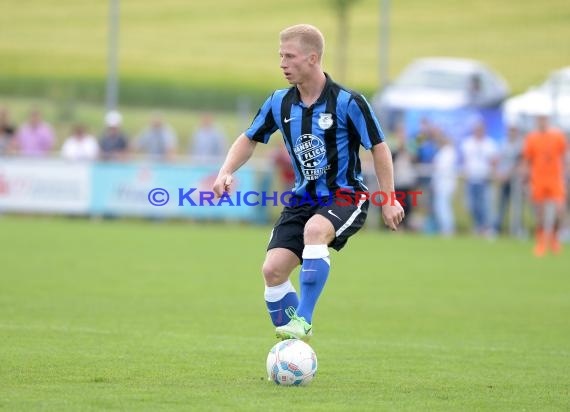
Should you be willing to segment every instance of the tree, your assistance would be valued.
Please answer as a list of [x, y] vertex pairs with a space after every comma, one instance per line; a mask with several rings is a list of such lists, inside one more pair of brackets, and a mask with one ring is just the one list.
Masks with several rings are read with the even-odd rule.
[[341, 83], [346, 81], [347, 54], [349, 31], [349, 8], [360, 0], [329, 0], [335, 8], [337, 14], [338, 34], [338, 40], [337, 67], [335, 76]]

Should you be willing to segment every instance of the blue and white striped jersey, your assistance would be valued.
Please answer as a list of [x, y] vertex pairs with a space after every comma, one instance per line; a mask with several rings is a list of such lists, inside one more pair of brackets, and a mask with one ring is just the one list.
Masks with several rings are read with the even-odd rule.
[[369, 104], [363, 96], [347, 89], [336, 83], [326, 74], [326, 84], [319, 98], [310, 108], [301, 101], [298, 89], [294, 87], [275, 91], [260, 108], [251, 125], [245, 132], [246, 137], [258, 142], [267, 143], [270, 137], [278, 128], [281, 132], [292, 161], [296, 177], [295, 185], [292, 191], [299, 196], [309, 195], [313, 198], [326, 193], [336, 193], [340, 188], [354, 192], [367, 190], [362, 177], [359, 150], [361, 144], [366, 150], [384, 141], [384, 136], [380, 126]]

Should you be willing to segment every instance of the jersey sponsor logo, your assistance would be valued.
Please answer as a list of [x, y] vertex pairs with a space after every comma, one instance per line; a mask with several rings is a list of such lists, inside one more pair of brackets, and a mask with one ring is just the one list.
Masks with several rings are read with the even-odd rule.
[[317, 136], [310, 134], [305, 134], [297, 138], [294, 147], [294, 152], [302, 166], [304, 177], [308, 180], [316, 180], [327, 171], [330, 166], [326, 164], [326, 148], [323, 140]]
[[332, 114], [330, 113], [320, 113], [319, 115], [318, 124], [321, 129], [326, 130], [333, 126], [333, 121]]
[[286, 124], [295, 119], [295, 117], [292, 117], [288, 118], [284, 118], [283, 122]]

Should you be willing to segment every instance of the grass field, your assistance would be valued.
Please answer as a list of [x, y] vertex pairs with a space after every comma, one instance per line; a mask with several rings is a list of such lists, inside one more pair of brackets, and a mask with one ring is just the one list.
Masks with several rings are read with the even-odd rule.
[[[132, 101], [148, 101], [154, 97], [184, 102], [194, 94], [201, 101], [201, 90], [231, 90], [234, 96], [241, 91], [263, 95], [285, 83], [278, 68], [277, 33], [283, 27], [303, 21], [317, 24], [328, 38], [324, 64], [334, 77], [339, 44], [333, 0], [302, 1], [292, 0], [287, 2], [247, 0], [218, 0], [214, 9], [209, 2], [177, 0], [122, 0], [121, 5], [120, 70], [124, 97], [129, 95]], [[546, 5], [529, 0], [475, 0], [468, 5], [450, 0], [407, 0], [391, 2], [390, 73], [392, 77], [414, 58], [429, 55], [445, 55], [476, 58], [485, 61], [504, 75], [514, 90], [519, 92], [540, 81], [551, 71], [568, 63], [570, 56], [567, 40], [570, 36], [570, 9], [566, 0], [549, 0]], [[9, 0], [3, 2], [0, 25], [0, 90], [13, 93], [19, 91], [36, 97], [37, 93], [52, 95], [81, 92], [81, 98], [100, 97], [104, 89], [102, 81], [106, 76], [108, 1], [92, 2], [85, 0], [27, 0], [24, 8], [21, 2]], [[379, 86], [380, 1], [376, 0], [355, 1], [350, 13], [349, 57], [348, 74], [344, 81], [352, 87], [371, 95]], [[60, 90], [58, 82], [71, 83], [77, 92]]]
[[332, 255], [332, 272], [316, 313], [313, 346], [320, 360], [317, 378], [306, 388], [279, 388], [265, 379], [265, 357], [274, 340], [262, 298], [261, 264], [269, 227], [123, 221], [103, 222], [6, 216], [0, 219], [1, 268], [0, 273], [0, 410], [248, 410], [367, 410], [520, 411], [567, 410], [570, 406], [570, 261], [567, 255], [536, 260], [530, 254], [531, 243], [502, 239], [492, 243], [473, 238], [441, 239], [366, 231], [353, 238], [343, 253]]

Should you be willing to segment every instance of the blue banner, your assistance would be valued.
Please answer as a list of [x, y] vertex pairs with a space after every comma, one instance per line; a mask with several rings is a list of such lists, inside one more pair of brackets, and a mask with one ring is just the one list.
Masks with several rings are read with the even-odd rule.
[[456, 144], [460, 144], [462, 140], [472, 134], [476, 124], [482, 120], [485, 125], [487, 134], [498, 142], [502, 141], [505, 135], [505, 127], [503, 121], [501, 110], [496, 108], [481, 109], [467, 108], [462, 109], [446, 110], [410, 110], [406, 111], [404, 119], [405, 123], [406, 136], [412, 140], [418, 135], [422, 121], [426, 121], [433, 126], [437, 127], [442, 130], [445, 135]]
[[234, 175], [234, 181], [232, 185], [232, 195], [228, 198], [214, 199], [212, 188], [219, 169], [213, 166], [186, 166], [176, 165], [113, 163], [98, 163], [93, 165], [91, 190], [90, 212], [95, 215], [140, 216], [161, 218], [166, 217], [174, 217], [198, 219], [226, 219], [252, 221], [259, 221], [260, 211], [254, 201], [256, 196], [248, 196], [248, 202], [243, 202], [239, 194], [256, 191], [258, 187], [254, 170], [244, 167]]

